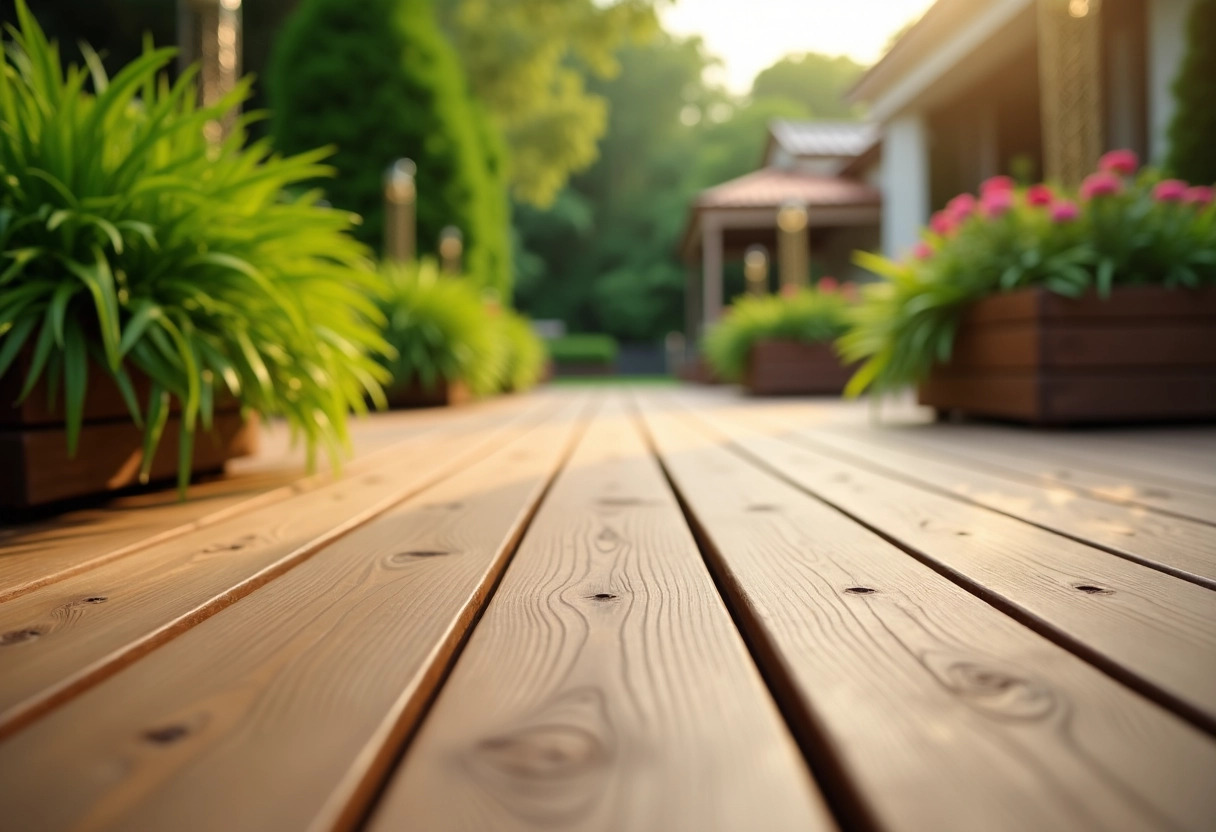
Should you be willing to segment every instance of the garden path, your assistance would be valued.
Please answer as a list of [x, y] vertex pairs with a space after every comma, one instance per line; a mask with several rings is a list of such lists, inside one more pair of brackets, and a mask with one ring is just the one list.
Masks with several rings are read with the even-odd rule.
[[453, 410], [373, 416], [355, 429], [356, 456], [341, 476], [304, 476], [278, 434], [226, 479], [197, 485], [189, 502], [147, 494], [0, 532], [0, 830], [231, 830], [943, 830], [1210, 829], [1216, 801], [1216, 428], [1044, 432], [996, 425], [934, 424], [916, 407], [896, 403], [877, 422], [865, 406], [822, 399], [747, 400], [724, 388], [558, 388]]

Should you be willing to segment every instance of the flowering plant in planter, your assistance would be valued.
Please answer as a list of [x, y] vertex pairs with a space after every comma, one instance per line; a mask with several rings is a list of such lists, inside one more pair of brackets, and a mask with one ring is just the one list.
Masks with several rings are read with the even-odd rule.
[[1075, 192], [1043, 184], [1020, 188], [1006, 176], [985, 181], [978, 196], [963, 193], [936, 214], [908, 258], [892, 261], [870, 253], [857, 253], [855, 262], [886, 279], [865, 289], [864, 299], [854, 312], [851, 329], [838, 341], [843, 357], [864, 362], [845, 391], [855, 396], [865, 390], [886, 391], [925, 379], [934, 365], [950, 360], [961, 316], [971, 303], [993, 295], [1036, 286], [1073, 299], [1092, 291], [1107, 298], [1115, 287], [1141, 285], [1191, 289], [1216, 284], [1216, 210], [1211, 187], [1167, 179], [1153, 169], [1140, 170], [1136, 154], [1122, 149], [1104, 155], [1097, 170]]
[[0, 376], [18, 371], [21, 400], [42, 388], [50, 400], [61, 394], [69, 449], [76, 450], [93, 375], [119, 388], [133, 422], [143, 427], [144, 477], [173, 408], [179, 409], [179, 485], [187, 482], [196, 427], [209, 428], [217, 401], [230, 396], [248, 411], [283, 418], [308, 445], [310, 463], [318, 446], [326, 446], [335, 460], [343, 449], [347, 413], [364, 409], [365, 396], [381, 397], [379, 382], [387, 376], [370, 354], [391, 350], [378, 333], [379, 311], [368, 296], [378, 285], [363, 248], [346, 233], [355, 218], [320, 205], [320, 192], [302, 190], [305, 183], [330, 172], [318, 163], [325, 151], [281, 159], [264, 141], [245, 146], [244, 123], [220, 142], [215, 134], [220, 121], [248, 95], [248, 81], [215, 106], [198, 107], [193, 68], [172, 85], [160, 74], [173, 58], [173, 50], [152, 49], [109, 79], [96, 55], [82, 46], [87, 66], [65, 65], [21, 0], [0, 72]]
[[808, 344], [829, 344], [847, 330], [851, 302], [856, 296], [855, 286], [850, 283], [839, 285], [833, 278], [825, 277], [813, 288], [784, 291], [779, 295], [743, 296], [734, 302], [720, 321], [705, 335], [704, 352], [713, 370], [725, 381], [741, 381], [748, 368], [749, 357], [756, 345], [763, 341], [793, 341]]

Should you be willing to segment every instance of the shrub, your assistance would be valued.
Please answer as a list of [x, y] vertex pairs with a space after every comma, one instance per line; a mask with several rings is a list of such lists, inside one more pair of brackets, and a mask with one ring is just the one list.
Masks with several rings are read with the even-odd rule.
[[1073, 298], [1093, 289], [1105, 296], [1116, 285], [1156, 284], [1174, 288], [1216, 284], [1216, 208], [1212, 207], [1213, 188], [1164, 179], [1150, 169], [1134, 175], [1138, 163], [1131, 151], [1115, 151], [1102, 158], [1102, 170], [1088, 177], [1077, 193], [1057, 191], [1043, 184], [1017, 189], [1006, 176], [986, 181], [979, 198], [962, 194], [932, 218], [931, 225], [908, 258], [894, 262], [872, 254], [858, 253], [856, 262], [887, 279], [867, 290], [849, 331], [838, 343], [847, 361], [865, 360], [846, 392], [855, 395], [868, 388], [881, 392], [919, 381], [935, 363], [949, 360], [958, 320], [968, 304], [989, 295], [1027, 287], [1041, 287]]
[[616, 340], [609, 335], [597, 334], [572, 334], [547, 340], [547, 349], [554, 362], [559, 364], [584, 363], [610, 364], [615, 362], [619, 350]]
[[778, 339], [817, 343], [831, 341], [843, 334], [847, 326], [849, 296], [842, 292], [804, 288], [791, 295], [744, 296], [735, 301], [722, 319], [706, 335], [704, 345], [706, 358], [716, 373], [726, 381], [740, 381], [745, 373], [749, 354], [753, 345], [762, 340]]
[[1196, 0], [1190, 11], [1187, 29], [1187, 50], [1173, 88], [1177, 106], [1170, 132], [1171, 148], [1168, 166], [1173, 174], [1183, 179], [1207, 183], [1216, 182], [1216, 155], [1212, 150], [1216, 145], [1216, 68], [1216, 50], [1212, 47], [1216, 39], [1216, 0]]
[[[181, 483], [185, 484], [196, 423], [209, 427], [215, 397], [226, 390], [255, 412], [283, 416], [308, 445], [310, 462], [319, 443], [336, 458], [344, 441], [347, 410], [362, 410], [365, 396], [379, 396], [380, 369], [366, 354], [386, 347], [369, 321], [379, 313], [364, 295], [376, 286], [362, 247], [346, 234], [351, 216], [317, 206], [316, 192], [287, 199], [285, 191], [329, 172], [317, 151], [289, 158], [273, 156], [266, 141], [245, 148], [241, 129], [217, 145], [203, 137], [207, 126], [238, 105], [248, 92], [247, 83], [214, 107], [198, 109], [192, 71], [171, 86], [157, 75], [172, 58], [172, 50], [151, 50], [108, 80], [95, 54], [85, 48], [87, 68], [61, 67], [57, 47], [49, 43], [23, 3], [18, 4], [19, 23], [0, 75], [0, 299], [0, 376], [24, 349], [32, 356], [23, 396], [43, 377], [52, 395], [62, 389], [70, 449], [79, 439], [90, 362], [105, 369], [124, 393], [134, 421], [144, 424], [146, 469], [163, 430], [172, 398], [182, 403]], [[134, 399], [131, 371], [143, 372], [152, 382], [146, 410]]]
[[387, 321], [386, 340], [396, 349], [396, 357], [384, 363], [396, 386], [405, 386], [416, 382], [429, 390], [444, 382], [463, 381], [475, 395], [488, 395], [501, 389], [508, 358], [500, 331], [478, 288], [467, 280], [441, 276], [435, 263], [428, 260], [412, 265], [384, 264], [382, 274], [388, 290], [383, 308]]
[[364, 218], [358, 233], [366, 243], [379, 246], [383, 238], [382, 173], [395, 158], [408, 155], [417, 165], [417, 232], [421, 252], [432, 251], [442, 227], [453, 224], [463, 230], [468, 270], [505, 298], [510, 294], [510, 253], [505, 181], [500, 149], [492, 127], [470, 99], [456, 55], [439, 30], [429, 0], [304, 0], [283, 28], [272, 57], [269, 90], [273, 114], [273, 132], [282, 147], [291, 150], [331, 144], [338, 147], [332, 162], [341, 174], [327, 186], [328, 198], [337, 206], [357, 212]]
[[540, 381], [545, 369], [547, 353], [544, 341], [534, 332], [528, 320], [514, 311], [506, 310], [500, 316], [500, 336], [503, 340], [505, 355], [502, 383], [503, 390], [517, 392], [531, 389]]

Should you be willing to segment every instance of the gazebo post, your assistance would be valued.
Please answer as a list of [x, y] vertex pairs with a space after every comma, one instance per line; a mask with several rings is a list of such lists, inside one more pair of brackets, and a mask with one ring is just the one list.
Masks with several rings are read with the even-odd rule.
[[723, 229], [720, 219], [711, 212], [706, 211], [702, 217], [702, 321], [702, 332], [720, 317], [723, 304]]
[[809, 264], [809, 241], [808, 214], [806, 206], [796, 201], [789, 201], [780, 208], [777, 216], [779, 273], [782, 290], [789, 290], [807, 287], [810, 281]]

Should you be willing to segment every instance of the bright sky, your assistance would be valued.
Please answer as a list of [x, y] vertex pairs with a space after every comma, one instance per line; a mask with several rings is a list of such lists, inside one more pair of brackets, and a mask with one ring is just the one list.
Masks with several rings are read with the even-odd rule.
[[934, 0], [677, 0], [662, 12], [665, 29], [677, 35], [700, 35], [711, 53], [722, 59], [724, 66], [722, 74], [714, 79], [723, 83], [733, 92], [746, 93], [757, 73], [789, 53], [816, 52], [847, 55], [864, 64], [876, 61], [891, 35], [930, 6]]

